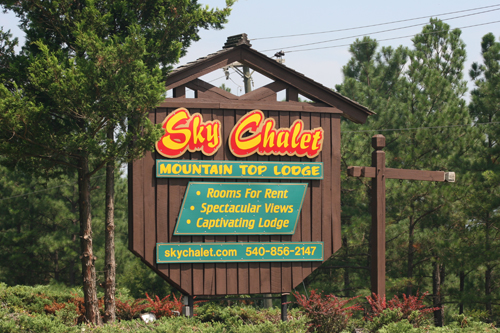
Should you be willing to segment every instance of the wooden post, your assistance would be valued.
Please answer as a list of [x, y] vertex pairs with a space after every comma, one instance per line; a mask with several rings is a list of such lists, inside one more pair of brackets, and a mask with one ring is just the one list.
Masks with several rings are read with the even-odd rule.
[[287, 300], [287, 296], [290, 294], [288, 293], [283, 293], [281, 296], [281, 319], [282, 321], [286, 321], [288, 320], [287, 311], [287, 307], [288, 303]]
[[396, 179], [430, 181], [451, 182], [455, 181], [455, 172], [410, 170], [389, 168], [385, 168], [385, 152], [381, 149], [385, 147], [385, 137], [382, 135], [376, 135], [372, 137], [372, 146], [375, 150], [372, 154], [372, 167], [349, 166], [347, 172], [348, 176], [372, 178], [371, 208], [372, 212], [372, 226], [370, 242], [371, 264], [371, 291], [381, 297], [385, 295], [385, 209], [386, 211], [385, 203], [386, 199], [385, 184], [385, 179]]
[[371, 244], [371, 290], [378, 295], [385, 295], [385, 196], [385, 152], [381, 149], [385, 147], [385, 137], [382, 135], [376, 135], [372, 137], [372, 146], [375, 150], [372, 154], [372, 165], [375, 169], [375, 176], [372, 180], [372, 197], [371, 201], [372, 217]]

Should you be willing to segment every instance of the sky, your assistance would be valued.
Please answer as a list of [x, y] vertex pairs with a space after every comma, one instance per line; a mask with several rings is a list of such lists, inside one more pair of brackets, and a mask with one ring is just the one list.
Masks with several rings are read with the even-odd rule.
[[[343, 80], [342, 68], [348, 61], [350, 57], [348, 45], [358, 38], [369, 36], [378, 40], [381, 46], [411, 46], [411, 36], [419, 33], [424, 25], [428, 23], [431, 16], [440, 18], [454, 28], [461, 28], [467, 52], [467, 60], [464, 70], [464, 78], [470, 80], [467, 73], [473, 62], [481, 62], [480, 45], [481, 39], [486, 33], [493, 32], [497, 38], [500, 34], [500, 1], [430, 0], [409, 1], [395, 0], [368, 1], [364, 0], [339, 1], [331, 0], [288, 1], [268, 0], [237, 0], [228, 21], [223, 30], [200, 30], [201, 40], [192, 44], [185, 57], [181, 58], [179, 65], [192, 61], [221, 49], [228, 36], [246, 33], [254, 49], [272, 57], [279, 49], [285, 52], [285, 65], [332, 89]], [[227, 81], [222, 70], [218, 70], [202, 78], [214, 85], [219, 86], [224, 83], [237, 95], [243, 94], [242, 78], [231, 69], [230, 79]], [[11, 29], [15, 36], [22, 37], [22, 33], [17, 26], [18, 22], [14, 14], [0, 14], [0, 25], [6, 30]], [[366, 28], [300, 36], [263, 39], [269, 37], [303, 34], [361, 27], [361, 26], [378, 25]], [[225, 6], [225, 0], [198, 0], [204, 5], [221, 8]], [[254, 89], [263, 86], [270, 81], [254, 72]], [[334, 40], [334, 41], [307, 46], [292, 48], [290, 46]], [[306, 49], [322, 47], [323, 49], [303, 51]], [[385, 23], [403, 20], [403, 22], [389, 24]], [[376, 33], [384, 30], [394, 30], [386, 32]], [[383, 40], [397, 37], [405, 37], [389, 40]]]

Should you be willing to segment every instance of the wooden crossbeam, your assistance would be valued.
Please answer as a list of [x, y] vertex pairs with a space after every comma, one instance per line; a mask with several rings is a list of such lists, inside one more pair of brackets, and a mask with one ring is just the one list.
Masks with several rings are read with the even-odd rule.
[[[439, 181], [441, 182], [446, 181], [445, 177], [448, 172], [440, 171], [412, 170], [405, 169], [385, 168], [385, 178], [388, 179], [418, 180], [425, 181]], [[376, 174], [376, 167], [368, 167], [350, 166], [347, 171], [348, 176], [359, 177], [374, 178]]]
[[382, 135], [376, 135], [372, 137], [372, 146], [375, 150], [372, 154], [372, 166], [352, 166], [348, 167], [347, 172], [348, 176], [372, 178], [372, 196], [371, 200], [372, 220], [372, 228], [370, 245], [371, 247], [371, 291], [380, 296], [385, 295], [385, 222], [385, 204], [386, 200], [385, 185], [385, 179], [392, 179], [416, 180], [425, 181], [442, 181], [455, 182], [455, 174], [452, 172], [399, 169], [385, 167], [385, 152], [381, 149], [385, 147], [385, 137]]

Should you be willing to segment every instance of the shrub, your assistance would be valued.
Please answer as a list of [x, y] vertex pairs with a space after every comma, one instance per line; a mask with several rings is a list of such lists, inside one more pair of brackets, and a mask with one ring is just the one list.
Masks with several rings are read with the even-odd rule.
[[115, 301], [116, 307], [116, 320], [131, 320], [139, 317], [139, 315], [143, 310], [149, 306], [148, 304], [144, 304], [144, 299], [137, 299], [133, 301], [129, 300], [123, 302], [117, 298]]
[[360, 306], [356, 304], [351, 306], [345, 306], [350, 302], [359, 297], [354, 297], [349, 299], [341, 300], [332, 295], [323, 296], [314, 290], [311, 290], [308, 300], [305, 295], [297, 293], [293, 293], [297, 303], [310, 319], [310, 329], [319, 332], [330, 332], [335, 333], [340, 332], [346, 328], [350, 317], [351, 317], [354, 311], [363, 310]]
[[171, 317], [174, 315], [173, 311], [177, 311], [181, 314], [183, 305], [181, 299], [179, 299], [174, 295], [172, 295], [174, 300], [170, 300], [170, 295], [165, 296], [161, 301], [158, 296], [154, 296], [154, 301], [146, 292], [147, 301], [149, 304], [145, 307], [148, 308], [150, 312], [154, 314], [158, 320], [160, 317]]
[[214, 303], [206, 303], [196, 309], [196, 318], [202, 322], [219, 322], [231, 326], [237, 326], [241, 324], [251, 324], [262, 323], [268, 319], [264, 315], [264, 311], [257, 311], [254, 307], [248, 306], [225, 306]]
[[408, 320], [404, 319], [402, 321], [396, 322], [391, 323], [384, 326], [379, 330], [376, 332], [383, 333], [418, 333], [422, 331], [418, 328], [414, 328], [412, 324], [408, 321]]
[[[371, 308], [371, 311], [366, 318], [367, 321], [375, 321], [380, 323], [376, 325], [368, 323], [367, 324], [371, 331], [375, 331], [384, 325], [389, 323], [390, 321], [395, 322], [403, 320], [407, 320], [415, 327], [420, 327], [426, 318], [435, 311], [439, 309], [438, 307], [432, 308], [427, 307], [423, 302], [428, 293], [424, 293], [423, 295], [409, 296], [403, 295], [403, 300], [401, 300], [396, 296], [387, 302], [385, 296], [381, 297], [373, 293], [373, 295], [366, 298]], [[388, 310], [398, 310], [396, 311], [386, 311]], [[376, 320], [377, 317], [383, 317]]]
[[410, 322], [407, 320], [403, 319], [403, 315], [401, 309], [391, 309], [387, 308], [381, 312], [376, 316], [365, 322], [365, 328], [370, 332], [378, 332], [381, 328], [393, 323], [397, 323], [401, 321]]

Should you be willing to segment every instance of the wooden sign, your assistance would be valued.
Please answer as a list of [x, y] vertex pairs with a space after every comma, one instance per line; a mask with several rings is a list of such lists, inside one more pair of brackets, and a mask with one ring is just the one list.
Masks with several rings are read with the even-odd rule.
[[[340, 122], [342, 116], [356, 122], [364, 122], [371, 111], [312, 80], [252, 49], [244, 42], [203, 58], [171, 72], [166, 85], [173, 95], [149, 113], [149, 120], [164, 127], [165, 133], [154, 151], [148, 152], [144, 158], [129, 165], [129, 248], [152, 269], [185, 295], [222, 295], [288, 293], [341, 247], [340, 196]], [[275, 82], [241, 96], [236, 96], [199, 79], [206, 74], [236, 61], [256, 70]], [[250, 200], [238, 202], [239, 198], [221, 198], [221, 190], [240, 191], [241, 197], [255, 195]], [[207, 198], [208, 190], [218, 190], [208, 183], [219, 185], [219, 198]], [[252, 216], [229, 216], [235, 209], [250, 211]], [[286, 91], [286, 101], [278, 103], [276, 94], [281, 91]], [[194, 90], [194, 98], [186, 98], [187, 88]], [[299, 93], [313, 102], [298, 102]], [[260, 222], [264, 227], [257, 233], [246, 233], [259, 227]], [[288, 189], [287, 196], [297, 192], [296, 197], [280, 198]], [[235, 223], [230, 227], [226, 216]], [[241, 225], [241, 218], [249, 220]]]

